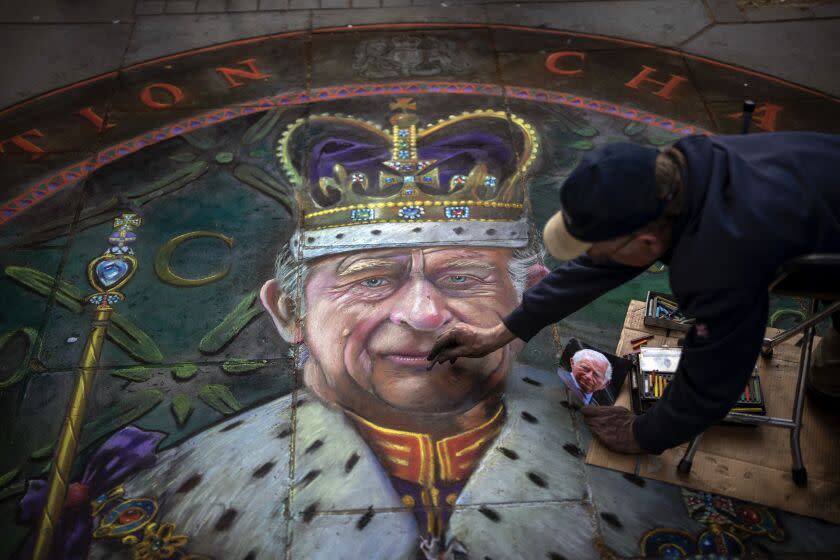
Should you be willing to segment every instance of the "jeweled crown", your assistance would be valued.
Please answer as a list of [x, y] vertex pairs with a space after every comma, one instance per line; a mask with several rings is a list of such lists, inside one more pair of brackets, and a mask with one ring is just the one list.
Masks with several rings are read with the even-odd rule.
[[[278, 144], [278, 156], [290, 181], [297, 186], [298, 203], [302, 213], [300, 228], [304, 244], [324, 243], [330, 238], [330, 246], [380, 246], [426, 242], [439, 242], [440, 232], [432, 239], [420, 228], [411, 228], [413, 234], [399, 241], [392, 238], [405, 227], [384, 236], [382, 228], [366, 230], [373, 235], [368, 242], [359, 241], [358, 230], [344, 230], [374, 224], [416, 224], [420, 222], [457, 222], [461, 224], [484, 222], [518, 223], [523, 221], [524, 203], [524, 175], [536, 157], [538, 146], [536, 133], [530, 125], [518, 117], [499, 110], [480, 110], [462, 113], [422, 126], [413, 100], [402, 98], [391, 104], [390, 130], [386, 130], [377, 123], [339, 114], [322, 114], [300, 119], [287, 127]], [[489, 226], [480, 240], [492, 246], [496, 230]], [[452, 242], [476, 241], [461, 228], [461, 238], [453, 237]], [[511, 247], [512, 237], [522, 237], [506, 230], [503, 244]]]

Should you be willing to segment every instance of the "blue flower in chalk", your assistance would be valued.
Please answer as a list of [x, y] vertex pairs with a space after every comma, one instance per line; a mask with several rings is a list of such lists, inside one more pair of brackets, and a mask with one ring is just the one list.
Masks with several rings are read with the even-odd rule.
[[398, 212], [398, 216], [405, 219], [414, 220], [418, 219], [424, 215], [424, 208], [417, 206], [407, 206], [401, 208]]

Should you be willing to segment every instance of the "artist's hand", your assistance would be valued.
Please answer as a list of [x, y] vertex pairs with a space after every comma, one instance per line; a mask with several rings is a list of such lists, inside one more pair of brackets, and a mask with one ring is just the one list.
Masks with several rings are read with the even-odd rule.
[[432, 349], [427, 357], [427, 361], [443, 363], [448, 360], [453, 361], [459, 357], [482, 357], [500, 348], [517, 337], [501, 323], [495, 327], [485, 328], [477, 327], [462, 323], [458, 323], [447, 331], [438, 336]]
[[631, 411], [626, 408], [618, 406], [596, 406], [592, 407], [585, 407], [581, 409], [585, 422], [594, 436], [595, 436], [611, 451], [627, 454], [639, 454], [643, 452], [636, 441], [633, 429], [633, 422], [636, 417]]

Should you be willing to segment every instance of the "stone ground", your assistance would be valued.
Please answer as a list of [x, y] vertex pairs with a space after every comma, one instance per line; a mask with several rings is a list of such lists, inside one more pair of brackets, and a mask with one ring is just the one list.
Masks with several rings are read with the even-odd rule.
[[[251, 453], [230, 416], [280, 400], [305, 414], [319, 405], [310, 397], [287, 403], [300, 384], [299, 367], [252, 293], [273, 272], [274, 248], [287, 242], [293, 225], [285, 176], [274, 155], [284, 130], [323, 112], [349, 115], [387, 127], [389, 106], [414, 103], [423, 125], [466, 111], [496, 109], [525, 120], [540, 137], [540, 156], [526, 177], [534, 229], [540, 229], [556, 204], [558, 186], [582, 153], [615, 140], [661, 145], [694, 131], [737, 133], [742, 99], [758, 100], [757, 129], [840, 131], [840, 2], [772, 2], [724, 0], [630, 0], [543, 2], [378, 0], [91, 0], [83, 3], [50, 0], [0, 1], [0, 108], [0, 138], [7, 139], [0, 157], [0, 297], [0, 557], [10, 556], [28, 536], [14, 508], [29, 478], [42, 477], [72, 388], [73, 375], [90, 323], [90, 306], [81, 306], [87, 288], [87, 263], [104, 249], [116, 207], [142, 210], [146, 223], [138, 231], [139, 267], [104, 350], [82, 442], [82, 463], [107, 435], [128, 424], [166, 433], [165, 448], [220, 428], [242, 453]], [[566, 400], [559, 419], [534, 447], [551, 443], [557, 454], [528, 471], [523, 465], [536, 454], [525, 439], [487, 451], [488, 461], [519, 478], [502, 481], [489, 497], [464, 492], [460, 530], [522, 554], [481, 553], [478, 559], [534, 557], [524, 532], [504, 540], [511, 519], [533, 519], [539, 538], [553, 543], [538, 558], [619, 558], [697, 548], [714, 535], [718, 553], [742, 549], [748, 558], [836, 557], [840, 550], [840, 530], [828, 522], [685, 492], [674, 486], [583, 465], [589, 435]], [[525, 350], [517, 382], [533, 408], [514, 419], [530, 433], [542, 434], [536, 406], [550, 393], [558, 341], [576, 335], [608, 350], [614, 347], [629, 299], [643, 298], [648, 289], [668, 290], [664, 273], [652, 271], [571, 316], [553, 333], [546, 328]], [[291, 558], [393, 558], [383, 550], [353, 556], [403, 512], [357, 494], [355, 502], [330, 508], [326, 475], [306, 488], [322, 494], [321, 505], [300, 511], [285, 503]], [[322, 472], [350, 473], [358, 460], [328, 435], [281, 430], [278, 438], [288, 437], [288, 479], [307, 485]], [[226, 233], [190, 241], [171, 256], [169, 272], [151, 264], [175, 237], [191, 231]], [[217, 510], [228, 486], [222, 484], [202, 523], [208, 540], [225, 537]], [[341, 533], [348, 546], [325, 549], [321, 555], [292, 550]], [[172, 269], [189, 279], [210, 275], [229, 266], [229, 271], [206, 285], [173, 283]], [[293, 166], [303, 171], [314, 140], [304, 137]], [[632, 79], [649, 66], [654, 73], [634, 86]], [[548, 66], [546, 57], [558, 51], [568, 53]], [[790, 309], [797, 303], [777, 300], [773, 306]], [[197, 528], [189, 547], [203, 545]], [[283, 481], [281, 460], [271, 479]], [[245, 558], [274, 558], [278, 555], [249, 553]], [[165, 483], [181, 482], [176, 468]], [[421, 65], [424, 53], [438, 62]], [[334, 465], [329, 453], [344, 453]]]
[[452, 22], [511, 23], [618, 36], [669, 47], [762, 71], [836, 95], [840, 92], [840, 78], [834, 69], [840, 66], [837, 31], [840, 5], [837, 1], [744, 3], [733, 0], [628, 0], [547, 2], [537, 1], [505, 2], [481, 0], [351, 0], [298, 0], [90, 0], [82, 8], [70, 1], [40, 0], [21, 2], [6, 0], [0, 10], [0, 56], [4, 86], [0, 92], [1, 107], [58, 87], [149, 58], [251, 36], [290, 30], [376, 23], [415, 22]]

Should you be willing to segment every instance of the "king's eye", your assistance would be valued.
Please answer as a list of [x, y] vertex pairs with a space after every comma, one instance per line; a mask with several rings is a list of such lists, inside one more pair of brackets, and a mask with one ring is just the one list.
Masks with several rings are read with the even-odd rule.
[[387, 282], [386, 278], [379, 277], [374, 278], [370, 278], [362, 281], [360, 284], [365, 287], [370, 288], [376, 288], [383, 287]]
[[455, 283], [463, 283], [467, 282], [468, 278], [467, 276], [461, 275], [454, 275], [449, 277], [450, 282]]

